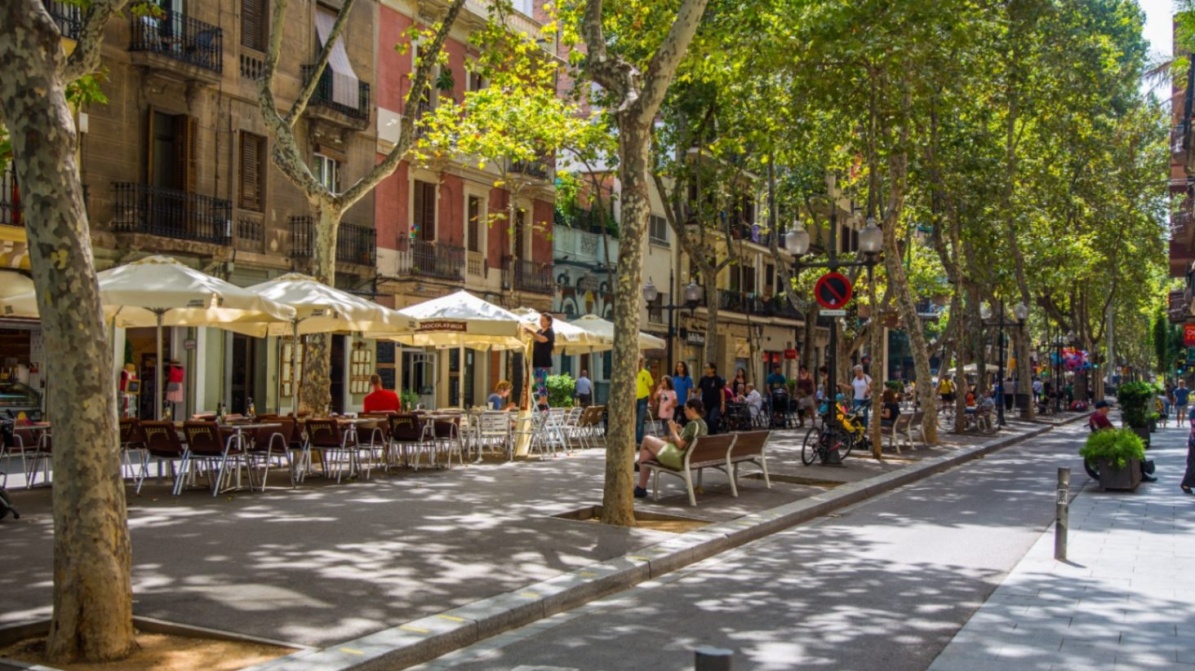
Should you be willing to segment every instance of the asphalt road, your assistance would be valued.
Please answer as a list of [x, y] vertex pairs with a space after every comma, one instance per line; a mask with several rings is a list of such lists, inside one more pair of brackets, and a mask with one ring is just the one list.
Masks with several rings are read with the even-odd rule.
[[1076, 453], [1085, 431], [1081, 425], [1065, 427], [980, 460], [701, 563], [607, 599], [503, 635], [430, 662], [418, 669], [609, 671], [624, 669], [693, 670], [693, 649], [706, 644], [733, 650], [735, 670], [824, 669], [845, 670], [924, 671], [1052, 522], [1056, 467], [1072, 468], [1072, 492], [1088, 482]]

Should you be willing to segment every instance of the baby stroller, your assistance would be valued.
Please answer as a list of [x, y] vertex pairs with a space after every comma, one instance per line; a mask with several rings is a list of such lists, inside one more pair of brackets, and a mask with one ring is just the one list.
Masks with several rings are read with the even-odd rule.
[[[7, 454], [9, 449], [15, 444], [12, 418], [0, 416], [0, 455]], [[0, 519], [4, 519], [11, 513], [14, 519], [19, 519], [20, 515], [16, 508], [12, 504], [4, 486], [8, 475], [0, 470]]]
[[770, 428], [790, 428], [791, 412], [789, 394], [784, 390], [780, 389], [772, 390], [771, 397], [771, 415]]

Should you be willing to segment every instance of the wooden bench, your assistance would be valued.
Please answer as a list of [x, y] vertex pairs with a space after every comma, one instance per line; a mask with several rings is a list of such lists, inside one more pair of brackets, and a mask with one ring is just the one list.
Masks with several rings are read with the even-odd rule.
[[917, 415], [908, 413], [901, 413], [897, 418], [893, 424], [886, 426], [881, 426], [881, 435], [889, 437], [889, 448], [893, 449], [897, 455], [901, 454], [900, 443], [904, 442], [912, 449], [912, 441], [911, 430], [912, 420]]
[[737, 434], [722, 434], [710, 436], [703, 436], [694, 440], [692, 445], [684, 451], [682, 467], [678, 469], [672, 469], [654, 460], [641, 463], [639, 467], [651, 469], [653, 485], [653, 500], [659, 500], [658, 482], [660, 473], [664, 473], [680, 477], [685, 483], [691, 507], [696, 505], [695, 491], [692, 474], [695, 470], [698, 477], [697, 486], [701, 485], [702, 471], [707, 468], [714, 468], [728, 473], [728, 456], [738, 436]]
[[749, 463], [756, 465], [761, 469], [767, 488], [771, 487], [766, 460], [766, 447], [771, 435], [770, 431], [763, 430], [739, 433], [728, 452], [726, 456], [727, 470], [730, 476], [732, 495], [738, 498], [737, 478], [740, 464]]
[[912, 448], [915, 446], [913, 442], [913, 434], [915, 431], [923, 447], [926, 443], [923, 428], [924, 410], [917, 410], [911, 416], [909, 425], [906, 433], [909, 438], [909, 447]]

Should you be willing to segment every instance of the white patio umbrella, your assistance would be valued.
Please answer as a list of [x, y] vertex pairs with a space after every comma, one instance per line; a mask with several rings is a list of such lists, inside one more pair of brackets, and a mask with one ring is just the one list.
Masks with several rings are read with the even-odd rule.
[[[555, 336], [554, 353], [568, 355], [582, 354], [607, 351], [613, 349], [613, 339], [592, 332], [560, 319], [555, 319], [553, 323], [553, 329]], [[521, 317], [525, 325], [539, 329], [540, 312], [530, 308], [518, 308], [512, 311]]]
[[[268, 335], [291, 335], [297, 349], [300, 335], [319, 333], [342, 333], [358, 331], [368, 334], [374, 332], [398, 333], [414, 331], [416, 321], [403, 316], [394, 310], [320, 282], [311, 276], [298, 273], [289, 273], [269, 281], [248, 287], [247, 290], [295, 310], [295, 317], [288, 323], [265, 323], [235, 326], [231, 330], [257, 337]], [[302, 389], [302, 377], [296, 372], [298, 389]], [[297, 410], [298, 391], [294, 396]]]
[[400, 315], [418, 321], [413, 333], [379, 334], [375, 337], [390, 339], [406, 345], [446, 349], [464, 347], [472, 349], [522, 349], [528, 337], [523, 330], [523, 321], [518, 315], [464, 291], [429, 300], [398, 311]]
[[[613, 343], [615, 328], [613, 323], [592, 314], [587, 314], [572, 321], [571, 324], [590, 332], [600, 337], [608, 338]], [[667, 347], [664, 339], [640, 331], [638, 341], [638, 349], [642, 350], [655, 349], [661, 349]]]
[[[188, 267], [167, 256], [151, 256], [140, 260], [98, 273], [99, 287], [106, 320], [121, 328], [156, 327], [156, 378], [161, 386], [162, 374], [162, 326], [190, 326], [244, 328], [264, 322], [290, 322], [295, 316], [294, 309], [277, 303], [255, 293]], [[35, 294], [30, 292], [0, 300], [0, 315], [36, 316], [38, 312]], [[161, 417], [162, 394], [160, 388], [155, 399], [155, 417]]]

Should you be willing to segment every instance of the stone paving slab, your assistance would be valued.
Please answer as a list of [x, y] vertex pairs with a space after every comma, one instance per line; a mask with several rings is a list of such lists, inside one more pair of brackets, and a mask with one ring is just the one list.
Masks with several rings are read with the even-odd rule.
[[1135, 493], [1103, 492], [1094, 482], [1073, 497], [1070, 507], [1067, 563], [1054, 560], [1054, 530], [1048, 529], [996, 591], [935, 660], [929, 671], [991, 670], [996, 671], [1060, 671], [1064, 669], [1162, 669], [1195, 671], [1195, 562], [1195, 498], [1181, 493], [1177, 487], [1185, 466], [1187, 430], [1176, 428], [1155, 433], [1149, 456], [1157, 463], [1159, 482], [1143, 484]]
[[[961, 444], [904, 453], [907, 458], [885, 462], [851, 458], [846, 467], [805, 467], [799, 463], [800, 435], [782, 433], [770, 453], [770, 471], [798, 473], [807, 480], [844, 482], [834, 487], [778, 483], [769, 491], [761, 481], [742, 480], [740, 499], [731, 498], [725, 482], [709, 477], [698, 508], [690, 508], [679, 485], [658, 503], [638, 503], [639, 509], [677, 513], [715, 523], [684, 536], [549, 517], [600, 501], [602, 452], [592, 451], [567, 458], [393, 475], [337, 487], [316, 481], [299, 490], [284, 489], [215, 499], [195, 491], [178, 498], [164, 495], [164, 486], [130, 502], [130, 524], [134, 534], [135, 607], [139, 614], [326, 647], [259, 668], [398, 668], [596, 598], [984, 454], [1050, 426], [1013, 423], [1012, 431], [983, 443], [966, 436]], [[0, 624], [48, 616], [50, 529], [47, 491], [15, 492], [24, 514], [20, 525], [6, 525], [0, 561], [15, 569], [0, 576], [0, 589], [18, 598], [0, 613]]]

